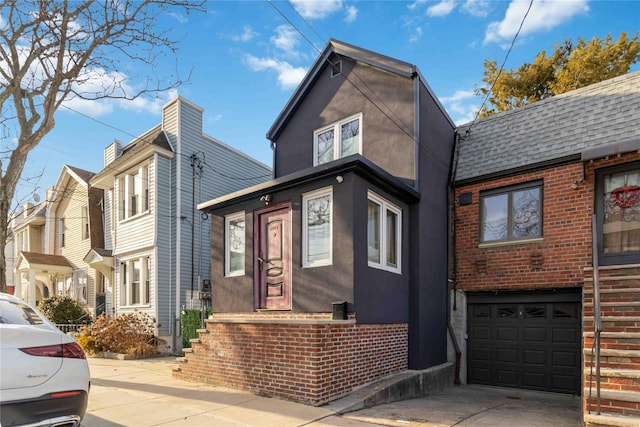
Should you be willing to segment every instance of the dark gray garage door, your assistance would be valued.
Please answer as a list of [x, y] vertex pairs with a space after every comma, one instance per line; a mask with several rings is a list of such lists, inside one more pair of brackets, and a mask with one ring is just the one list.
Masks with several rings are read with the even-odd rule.
[[468, 382], [472, 383], [575, 394], [580, 394], [581, 374], [581, 296], [579, 290], [552, 293], [540, 292], [521, 293], [517, 292], [468, 294]]

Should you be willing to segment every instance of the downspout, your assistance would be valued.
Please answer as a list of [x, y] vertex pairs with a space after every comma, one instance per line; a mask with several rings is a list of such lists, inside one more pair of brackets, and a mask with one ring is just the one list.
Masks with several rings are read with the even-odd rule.
[[461, 350], [454, 330], [451, 321], [452, 312], [451, 305], [451, 298], [453, 298], [453, 311], [457, 311], [457, 269], [456, 236], [456, 222], [457, 215], [456, 211], [455, 190], [455, 180], [459, 155], [459, 148], [461, 140], [456, 130], [454, 136], [454, 144], [451, 155], [451, 165], [447, 195], [447, 204], [449, 209], [448, 222], [449, 237], [448, 241], [448, 250], [450, 247], [451, 271], [451, 276], [447, 282], [447, 288], [451, 282], [452, 288], [447, 290], [447, 328], [454, 346], [455, 354], [455, 370], [454, 385], [460, 385]]

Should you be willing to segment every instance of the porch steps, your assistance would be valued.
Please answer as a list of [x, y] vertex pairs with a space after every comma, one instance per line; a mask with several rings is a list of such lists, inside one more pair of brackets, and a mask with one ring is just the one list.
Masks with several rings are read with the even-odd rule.
[[605, 415], [598, 415], [591, 413], [593, 414], [584, 414], [584, 423], [585, 427], [636, 427], [640, 426], [640, 417], [621, 416]]
[[610, 270], [601, 270], [600, 285], [601, 315], [603, 329], [600, 335], [600, 415], [595, 414], [597, 403], [595, 361], [592, 361], [592, 348], [595, 337], [595, 325], [593, 305], [593, 281], [586, 277], [583, 297], [584, 387], [583, 395], [585, 427], [601, 427], [606, 426], [623, 427], [640, 427], [640, 275], [635, 274], [625, 275], [622, 270], [617, 274]]

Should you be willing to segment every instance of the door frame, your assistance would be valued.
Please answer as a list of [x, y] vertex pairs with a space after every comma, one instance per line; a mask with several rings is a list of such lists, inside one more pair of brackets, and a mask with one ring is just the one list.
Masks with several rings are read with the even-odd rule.
[[[293, 242], [292, 205], [292, 201], [286, 201], [255, 210], [253, 214], [253, 226], [254, 230], [253, 237], [253, 255], [254, 287], [253, 291], [254, 295], [254, 311], [288, 311], [292, 310], [293, 276], [292, 268], [293, 262]], [[260, 289], [260, 270], [258, 264], [258, 260], [260, 249], [260, 217], [265, 214], [287, 208], [289, 215], [289, 259], [288, 266], [290, 277], [289, 308], [287, 309], [269, 309], [260, 307], [260, 300], [261, 296]]]

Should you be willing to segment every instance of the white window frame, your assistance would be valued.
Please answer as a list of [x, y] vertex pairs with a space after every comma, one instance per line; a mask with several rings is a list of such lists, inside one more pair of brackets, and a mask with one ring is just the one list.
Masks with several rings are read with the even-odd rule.
[[242, 269], [231, 270], [231, 256], [230, 233], [230, 226], [233, 221], [242, 220], [245, 225], [245, 233], [243, 239], [243, 247], [242, 249], [243, 259], [246, 255], [246, 228], [247, 224], [244, 210], [225, 216], [225, 232], [224, 236], [225, 244], [225, 277], [245, 276], [245, 262], [242, 263]]
[[[302, 267], [305, 268], [332, 265], [333, 245], [333, 186], [327, 187], [302, 194]], [[328, 257], [324, 259], [314, 260], [310, 261], [308, 250], [309, 238], [308, 215], [308, 202], [323, 197], [329, 196], [330, 211], [329, 214], [329, 244]]]
[[342, 147], [341, 126], [346, 123], [353, 121], [357, 119], [359, 122], [359, 137], [357, 153], [362, 154], [363, 126], [362, 113], [359, 113], [339, 121], [323, 127], [314, 131], [313, 140], [314, 141], [313, 148], [313, 165], [316, 166], [320, 164], [318, 158], [318, 135], [319, 135], [329, 130], [333, 129], [334, 134], [333, 149], [333, 156], [332, 160], [336, 160], [341, 158]]
[[[134, 307], [145, 306], [149, 306], [150, 302], [150, 288], [146, 285], [150, 280], [150, 255], [146, 254], [141, 256], [125, 259], [120, 262], [120, 297], [121, 305]], [[138, 283], [138, 290], [139, 294], [137, 303], [133, 303], [133, 297], [132, 293], [133, 289], [134, 263], [139, 263], [140, 275]]]
[[[380, 222], [378, 231], [380, 236], [379, 247], [378, 262], [370, 261], [367, 251], [367, 258], [369, 267], [380, 269], [398, 274], [402, 273], [401, 267], [402, 263], [402, 210], [397, 206], [371, 191], [368, 191], [368, 195], [367, 200], [375, 203], [380, 206]], [[387, 263], [387, 220], [386, 222], [387, 212], [393, 212], [396, 216], [396, 240], [395, 244], [396, 252], [396, 267]], [[369, 235], [367, 230], [367, 249], [369, 246]], [[368, 206], [367, 208], [367, 216], [368, 214]]]
[[[149, 163], [143, 163], [123, 174], [118, 177], [118, 184], [119, 188], [118, 195], [118, 218], [120, 222], [149, 212]], [[136, 180], [140, 180], [140, 186], [136, 189]], [[135, 206], [135, 212], [133, 209]]]

